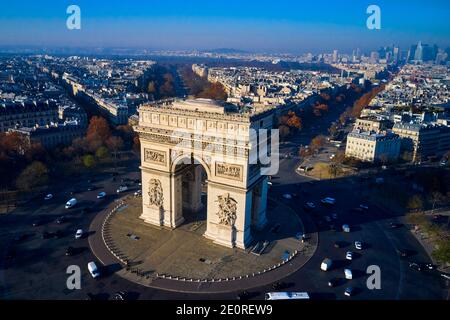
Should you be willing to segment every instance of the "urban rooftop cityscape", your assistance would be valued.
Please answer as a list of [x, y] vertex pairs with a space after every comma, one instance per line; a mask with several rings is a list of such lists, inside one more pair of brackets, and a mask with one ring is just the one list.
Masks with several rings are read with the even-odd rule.
[[[450, 5], [445, 1], [325, 1], [318, 3], [299, 1], [168, 1], [42, 1], [30, 3], [0, 1], [0, 303], [12, 300], [146, 300], [150, 306], [170, 316], [207, 318], [223, 316], [267, 318], [304, 307], [315, 314], [318, 307], [307, 303], [314, 299], [325, 305], [333, 301], [352, 301], [343, 308], [354, 308], [364, 300], [375, 306], [386, 301], [440, 301], [444, 310], [450, 296]], [[281, 306], [272, 300], [300, 300]], [[123, 304], [129, 316], [131, 305]]]

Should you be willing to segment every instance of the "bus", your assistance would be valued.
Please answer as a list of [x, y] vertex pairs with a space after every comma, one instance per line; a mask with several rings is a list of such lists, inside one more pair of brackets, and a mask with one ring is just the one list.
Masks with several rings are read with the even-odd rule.
[[309, 294], [305, 292], [270, 292], [265, 294], [265, 300], [293, 300], [291, 299], [297, 300], [301, 300], [310, 299]]

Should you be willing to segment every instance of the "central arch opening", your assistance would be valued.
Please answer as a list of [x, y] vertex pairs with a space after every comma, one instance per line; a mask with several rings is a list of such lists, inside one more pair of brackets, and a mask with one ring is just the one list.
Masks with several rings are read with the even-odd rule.
[[176, 165], [175, 172], [178, 178], [176, 180], [178, 184], [177, 192], [178, 204], [178, 209], [184, 221], [180, 226], [181, 228], [198, 233], [204, 234], [206, 230], [207, 210], [207, 173], [203, 165], [197, 163], [187, 164], [181, 163]]

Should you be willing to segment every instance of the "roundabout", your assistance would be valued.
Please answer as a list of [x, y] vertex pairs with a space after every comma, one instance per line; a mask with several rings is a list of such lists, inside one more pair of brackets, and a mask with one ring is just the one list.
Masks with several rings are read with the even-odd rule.
[[[221, 246], [204, 237], [205, 227], [204, 215], [200, 213], [193, 216], [177, 229], [158, 227], [144, 223], [139, 218], [142, 208], [142, 202], [139, 198], [127, 197], [119, 201], [96, 217], [91, 224], [92, 236], [89, 241], [92, 251], [104, 266], [127, 280], [149, 287], [184, 292], [225, 292], [242, 290], [269, 284], [280, 280], [301, 268], [313, 255], [317, 246], [317, 234], [305, 230], [302, 222], [294, 211], [285, 205], [269, 200], [267, 213], [268, 225], [262, 230], [252, 232], [252, 245], [246, 250]], [[303, 243], [299, 238], [299, 234], [307, 234], [309, 240]]]

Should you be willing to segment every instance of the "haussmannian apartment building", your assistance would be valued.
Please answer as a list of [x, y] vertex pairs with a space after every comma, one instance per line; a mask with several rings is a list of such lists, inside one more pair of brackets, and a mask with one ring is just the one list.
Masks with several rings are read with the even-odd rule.
[[398, 159], [400, 153], [401, 141], [399, 136], [390, 132], [385, 132], [379, 133], [372, 131], [362, 131], [357, 129], [348, 134], [345, 155], [348, 157], [352, 157], [366, 162], [387, 161]]
[[396, 123], [393, 128], [393, 132], [402, 138], [402, 150], [412, 152], [412, 157], [414, 162], [422, 161], [431, 156], [441, 156], [450, 150], [450, 127], [445, 125], [425, 124]]
[[32, 127], [36, 125], [43, 126], [58, 122], [58, 105], [54, 102], [31, 102], [17, 103], [0, 103], [0, 132], [7, 132], [9, 129], [17, 127]]

